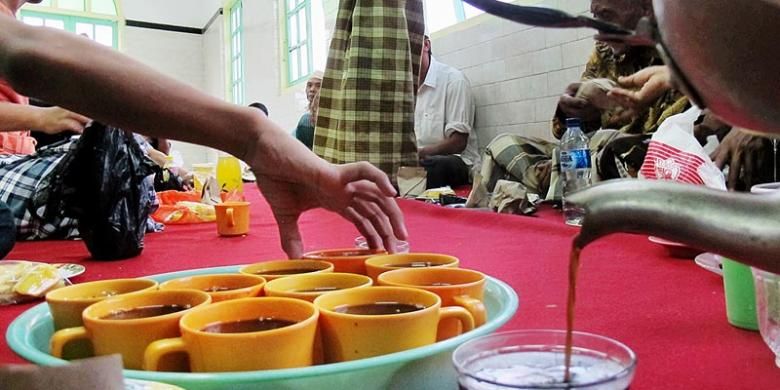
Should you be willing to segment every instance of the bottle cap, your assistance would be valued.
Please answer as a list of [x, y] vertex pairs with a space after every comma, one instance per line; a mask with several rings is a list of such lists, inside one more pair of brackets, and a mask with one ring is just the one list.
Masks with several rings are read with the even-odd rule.
[[567, 118], [565, 122], [566, 122], [566, 126], [567, 128], [576, 127], [581, 127], [581, 120], [578, 118]]

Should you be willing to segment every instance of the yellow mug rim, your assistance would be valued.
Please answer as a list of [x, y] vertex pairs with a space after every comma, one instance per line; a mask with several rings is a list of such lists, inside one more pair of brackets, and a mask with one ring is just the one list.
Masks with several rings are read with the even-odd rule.
[[[60, 288], [47, 293], [45, 299], [47, 302], [66, 303], [80, 303], [97, 302], [112, 298], [146, 291], [150, 289], [154, 289], [159, 287], [159, 283], [153, 279], [141, 278], [120, 278], [118, 279], [111, 279], [99, 280], [76, 284]], [[101, 284], [108, 285], [118, 283], [137, 282], [139, 281], [152, 282], [148, 286], [140, 289], [122, 293], [115, 295], [95, 298], [93, 297], [73, 298], [61, 297], [60, 295], [65, 294], [71, 291], [90, 287]]]
[[[381, 274], [377, 277], [377, 281], [383, 285], [390, 286], [422, 288], [429, 291], [444, 291], [452, 289], [467, 288], [475, 287], [485, 283], [486, 278], [483, 273], [475, 270], [460, 268], [443, 267], [437, 266], [436, 267], [414, 268], [399, 268], [388, 271]], [[454, 273], [467, 274], [480, 277], [480, 279], [471, 282], [447, 285], [445, 286], [425, 285], [385, 280], [394, 276], [412, 273], [425, 273]]]
[[[171, 289], [169, 290], [164, 290], [144, 291], [136, 293], [119, 296], [103, 300], [88, 307], [84, 310], [82, 315], [85, 325], [88, 323], [101, 324], [111, 324], [115, 326], [136, 326], [141, 324], [180, 317], [197, 308], [210, 304], [212, 300], [209, 294], [202, 291], [191, 289]], [[175, 312], [157, 316], [132, 319], [106, 319], [91, 315], [93, 312], [100, 309], [104, 306], [113, 304], [118, 301], [135, 298], [144, 295], [154, 295], [158, 296], [167, 295], [182, 294], [182, 293], [198, 295], [204, 300], [189, 308]]]
[[[392, 286], [375, 286], [359, 289], [353, 289], [330, 292], [315, 299], [313, 303], [321, 312], [325, 312], [330, 316], [348, 319], [356, 319], [378, 321], [385, 319], [393, 319], [407, 317], [417, 316], [421, 313], [430, 310], [441, 308], [441, 298], [432, 292], [417, 288]], [[392, 314], [373, 315], [371, 314], [354, 314], [338, 312], [322, 306], [321, 302], [339, 295], [363, 294], [375, 291], [398, 291], [413, 292], [417, 294], [424, 295], [434, 300], [433, 304], [424, 306], [425, 308], [411, 312]]]

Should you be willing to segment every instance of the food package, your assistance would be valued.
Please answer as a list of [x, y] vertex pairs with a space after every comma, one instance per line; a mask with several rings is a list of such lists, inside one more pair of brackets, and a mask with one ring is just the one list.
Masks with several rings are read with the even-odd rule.
[[726, 190], [726, 182], [723, 174], [714, 163], [693, 135], [694, 123], [702, 113], [699, 108], [694, 107], [685, 112], [671, 117], [664, 121], [651, 139], [645, 159], [639, 173], [639, 178], [648, 179], [667, 180], [699, 185], [705, 185], [711, 188]]
[[57, 268], [49, 264], [24, 261], [0, 261], [0, 305], [6, 305], [25, 302], [39, 298], [44, 296], [47, 292], [59, 287], [64, 286], [64, 282]]
[[170, 191], [158, 192], [158, 194], [161, 204], [152, 216], [155, 221], [166, 224], [190, 224], [197, 223], [212, 222], [216, 220], [216, 213], [213, 205], [201, 203], [199, 194], [192, 192]]

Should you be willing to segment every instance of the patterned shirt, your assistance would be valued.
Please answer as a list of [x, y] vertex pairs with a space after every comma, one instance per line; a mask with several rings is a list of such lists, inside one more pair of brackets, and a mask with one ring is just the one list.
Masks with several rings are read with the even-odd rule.
[[[622, 113], [621, 109], [609, 110], [602, 113], [600, 121], [584, 122], [584, 131], [589, 132], [601, 129], [617, 129], [626, 134], [650, 134], [656, 131], [661, 123], [670, 116], [681, 113], [690, 107], [688, 100], [682, 93], [670, 89], [653, 104], [634, 118], [626, 118]], [[651, 48], [636, 48], [620, 56], [615, 56], [608, 45], [602, 42], [598, 42], [581, 78], [582, 81], [600, 78], [607, 78], [617, 82], [619, 77], [628, 76], [653, 65], [663, 65], [662, 61], [655, 50]], [[553, 135], [557, 138], [561, 138], [566, 129], [565, 124], [566, 115], [558, 107], [553, 120]]]

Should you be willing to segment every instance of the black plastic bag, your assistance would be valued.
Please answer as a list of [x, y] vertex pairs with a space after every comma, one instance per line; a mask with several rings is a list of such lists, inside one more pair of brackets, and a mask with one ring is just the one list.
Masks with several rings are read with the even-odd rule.
[[154, 194], [153, 183], [146, 178], [152, 174], [153, 162], [144, 155], [131, 132], [93, 123], [81, 136], [75, 152], [62, 173], [62, 197], [65, 215], [77, 218], [79, 232], [93, 258], [97, 260], [115, 260], [137, 256], [142, 252], [148, 217], [154, 206]]

